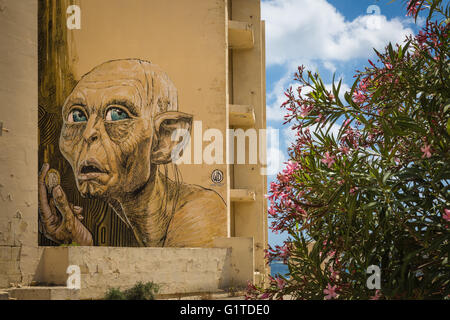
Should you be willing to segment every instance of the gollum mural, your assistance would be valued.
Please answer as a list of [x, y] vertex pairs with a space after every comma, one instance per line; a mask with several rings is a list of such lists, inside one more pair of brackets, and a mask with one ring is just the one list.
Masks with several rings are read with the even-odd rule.
[[[106, 61], [82, 77], [65, 101], [62, 108], [62, 125], [58, 148], [72, 168], [77, 188], [82, 197], [101, 199], [106, 202], [120, 218], [133, 232], [139, 246], [186, 246], [191, 247], [210, 246], [214, 237], [226, 236], [226, 210], [224, 201], [216, 192], [199, 186], [186, 184], [168, 177], [167, 165], [172, 161], [171, 155], [178, 142], [171, 139], [173, 132], [178, 129], [191, 130], [192, 116], [178, 111], [177, 90], [166, 74], [157, 66], [149, 62], [136, 59]], [[44, 162], [39, 175], [39, 213], [41, 230], [46, 237], [57, 243], [76, 243], [80, 245], [94, 245], [92, 234], [82, 222], [82, 208], [71, 203], [60, 184], [59, 172]]]

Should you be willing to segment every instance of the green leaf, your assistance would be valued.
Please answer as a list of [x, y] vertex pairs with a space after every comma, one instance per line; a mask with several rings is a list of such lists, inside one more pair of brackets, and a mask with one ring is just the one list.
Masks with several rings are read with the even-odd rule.
[[[344, 95], [345, 99], [350, 105], [351, 106], [356, 110], [359, 111], [361, 110], [359, 106], [352, 100], [352, 97], [350, 93], [348, 92], [347, 91]], [[353, 90], [352, 91], [353, 93]]]
[[372, 202], [371, 202], [364, 206], [363, 209], [366, 210], [376, 206], [378, 203], [379, 202], [374, 201]]
[[384, 184], [386, 184], [387, 180], [389, 179], [392, 174], [389, 170], [388, 172], [385, 173], [383, 177], [382, 182]]
[[450, 109], [450, 104], [447, 104], [444, 108], [444, 114], [447, 113]]
[[351, 89], [350, 93], [353, 94], [351, 93], [355, 92], [356, 87], [358, 84], [361, 76], [358, 76], [354, 82]]
[[401, 57], [400, 55], [400, 59], [403, 59], [410, 45], [411, 41], [409, 40], [405, 45], [402, 50], [401, 53], [402, 51]]
[[376, 91], [373, 94], [372, 99], [374, 100], [378, 98], [381, 94], [383, 92], [384, 88], [385, 87], [381, 86], [379, 87], [378, 87]]
[[393, 49], [392, 44], [393, 43], [389, 42], [388, 47], [388, 51], [390, 58], [390, 62], [393, 63], [394, 63], [396, 59], [395, 58], [395, 53]]

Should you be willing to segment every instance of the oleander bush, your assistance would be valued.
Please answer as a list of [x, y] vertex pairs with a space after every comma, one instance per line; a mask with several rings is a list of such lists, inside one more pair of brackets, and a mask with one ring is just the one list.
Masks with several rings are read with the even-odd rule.
[[105, 295], [105, 300], [155, 300], [155, 296], [159, 291], [159, 286], [152, 282], [148, 282], [144, 283], [139, 281], [136, 285], [129, 289], [122, 291], [118, 288], [109, 288]]
[[[449, 14], [448, 1], [422, 0], [407, 2], [408, 14], [417, 18], [419, 14], [426, 17], [426, 25], [417, 35], [407, 38], [404, 43], [395, 45], [390, 44], [381, 52], [376, 51], [378, 61], [370, 61], [364, 71], [357, 71], [352, 89], [342, 95], [340, 82], [333, 81], [332, 88], [326, 88], [320, 76], [299, 67], [295, 75], [299, 89], [289, 88], [286, 92], [287, 101], [281, 107], [286, 110], [286, 121], [296, 133], [296, 140], [288, 150], [290, 160], [271, 185], [268, 195], [272, 230], [287, 233], [288, 239], [284, 245], [269, 249], [266, 256], [269, 263], [274, 259], [283, 260], [288, 264], [289, 274], [269, 278], [269, 286], [264, 288], [248, 283], [247, 299], [281, 299], [288, 294], [295, 299], [448, 299], [450, 292], [449, 240], [450, 210], [449, 182], [450, 178], [450, 147]], [[380, 272], [380, 290], [367, 287], [368, 269], [371, 265], [379, 266]]]

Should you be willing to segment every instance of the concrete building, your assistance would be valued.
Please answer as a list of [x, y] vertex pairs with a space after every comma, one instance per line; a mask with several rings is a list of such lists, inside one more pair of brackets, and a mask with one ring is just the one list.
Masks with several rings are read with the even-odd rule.
[[[81, 289], [76, 297], [100, 299], [109, 286], [127, 288], [139, 281], [153, 281], [161, 285], [162, 294], [214, 292], [231, 287], [244, 287], [247, 281], [262, 283], [269, 270], [264, 260], [264, 252], [268, 243], [267, 206], [264, 196], [267, 189], [266, 176], [261, 173], [265, 166], [265, 127], [265, 28], [260, 16], [260, 0], [136, 0], [130, 1], [118, 0], [38, 1], [29, 0], [0, 0], [0, 95], [2, 99], [0, 121], [0, 289], [33, 284], [66, 286], [68, 265], [78, 266], [81, 273]], [[207, 245], [164, 245], [152, 246], [135, 240], [141, 235], [127, 219], [119, 216], [101, 200], [82, 198], [76, 188], [74, 174], [59, 150], [59, 137], [63, 121], [61, 108], [74, 87], [91, 70], [107, 62], [121, 59], [136, 59], [156, 64], [170, 79], [177, 91], [177, 111], [192, 115], [190, 158], [183, 153], [185, 162], [178, 165], [179, 172], [170, 168], [166, 175], [173, 179], [181, 172], [182, 182], [209, 190], [223, 198], [224, 210], [196, 204], [191, 211], [208, 215], [208, 209], [225, 218], [217, 221], [220, 231], [213, 233]], [[45, 237], [45, 232], [39, 232], [38, 171], [44, 162], [60, 172], [62, 186], [70, 202], [83, 207], [83, 223], [92, 235], [92, 246], [64, 246]], [[48, 299], [65, 297], [46, 288], [33, 287], [21, 292], [18, 288], [9, 290], [17, 297], [43, 297]], [[245, 134], [249, 137], [245, 149], [245, 163], [239, 162], [239, 139], [246, 139]], [[235, 156], [233, 162], [227, 160], [232, 149]]]

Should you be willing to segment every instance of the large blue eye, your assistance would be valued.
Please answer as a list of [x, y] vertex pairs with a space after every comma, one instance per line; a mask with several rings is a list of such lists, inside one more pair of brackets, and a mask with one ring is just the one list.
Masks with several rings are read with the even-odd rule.
[[106, 114], [106, 120], [109, 121], [117, 121], [121, 120], [128, 119], [130, 118], [127, 112], [126, 112], [122, 109], [114, 107], [113, 107], [109, 109], [108, 110]]
[[67, 121], [70, 123], [82, 122], [86, 122], [87, 121], [87, 117], [83, 111], [79, 109], [74, 109], [69, 113]]

